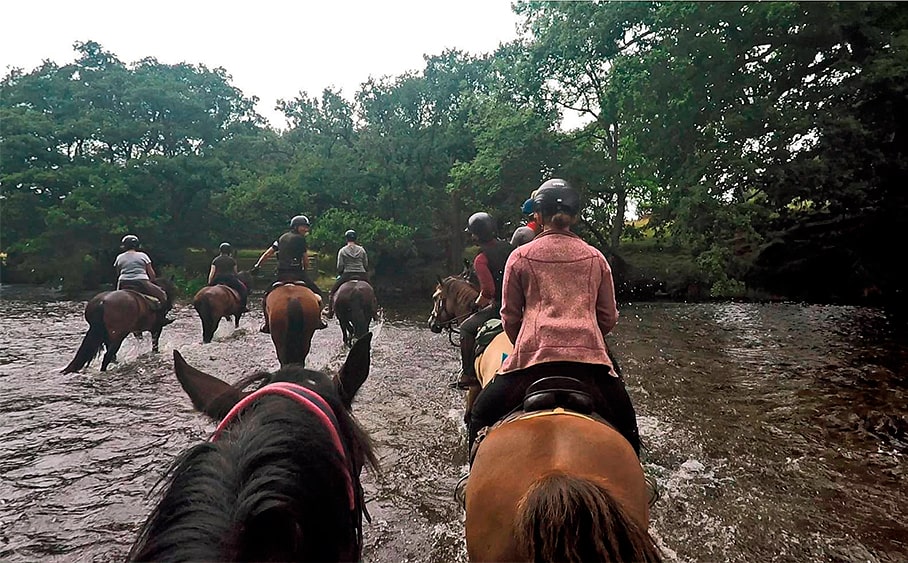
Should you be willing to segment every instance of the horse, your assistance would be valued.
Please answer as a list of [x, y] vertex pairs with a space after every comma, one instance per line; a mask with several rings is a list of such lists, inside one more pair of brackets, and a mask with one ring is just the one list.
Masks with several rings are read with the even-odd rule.
[[[360, 475], [364, 466], [379, 468], [370, 439], [351, 414], [352, 400], [368, 376], [371, 334], [366, 334], [353, 345], [341, 370], [334, 378], [298, 365], [284, 366], [274, 373], [259, 372], [233, 385], [191, 367], [174, 349], [174, 368], [179, 381], [196, 409], [221, 422], [209, 441], [196, 444], [179, 456], [159, 484], [160, 498], [143, 525], [127, 557], [133, 561], [357, 561], [362, 556], [362, 516], [368, 518]], [[253, 393], [242, 390], [257, 380], [263, 384]]]
[[631, 445], [611, 426], [590, 416], [559, 408], [528, 413], [493, 427], [479, 444], [466, 485], [466, 543], [470, 561], [661, 561], [661, 554], [649, 532], [649, 494], [642, 468]]
[[68, 373], [79, 371], [91, 362], [99, 353], [102, 347], [106, 348], [100, 370], [105, 371], [110, 363], [116, 361], [116, 355], [124, 339], [131, 333], [152, 332], [152, 352], [158, 352], [160, 335], [164, 326], [159, 311], [161, 307], [171, 308], [176, 289], [171, 279], [159, 278], [155, 282], [166, 292], [168, 300], [166, 304], [161, 304], [152, 298], [136, 291], [129, 289], [102, 292], [96, 295], [86, 304], [84, 315], [89, 327], [73, 360], [61, 372]]
[[[195, 294], [192, 304], [199, 316], [202, 324], [202, 331], [203, 343], [210, 343], [221, 320], [233, 316], [235, 328], [238, 328], [243, 311], [241, 299], [236, 290], [225, 284], [219, 284], [212, 286], [206, 286], [202, 288]], [[252, 287], [252, 278], [248, 271], [242, 271], [237, 274], [237, 278], [250, 290]]]
[[319, 297], [306, 286], [298, 282], [290, 282], [278, 285], [268, 293], [265, 302], [265, 311], [270, 329], [271, 338], [281, 365], [296, 363], [304, 365], [311, 347], [311, 340], [316, 329], [320, 326], [321, 308]]
[[[472, 306], [479, 294], [479, 290], [469, 281], [469, 269], [458, 275], [439, 280], [433, 295], [433, 308], [428, 321], [431, 331], [439, 333], [446, 328], [449, 332], [449, 338], [454, 345], [453, 335], [457, 330], [457, 325], [473, 313]], [[496, 335], [481, 353], [476, 355], [474, 367], [480, 384], [471, 386], [466, 395], [464, 417], [468, 421], [472, 406], [481, 389], [490, 382], [497, 372], [506, 357], [512, 353], [513, 345], [503, 331]]]
[[342, 331], [344, 345], [351, 346], [354, 339], [359, 337], [368, 332], [370, 323], [377, 311], [377, 301], [373, 288], [367, 281], [359, 280], [349, 280], [340, 285], [334, 295], [334, 311]]

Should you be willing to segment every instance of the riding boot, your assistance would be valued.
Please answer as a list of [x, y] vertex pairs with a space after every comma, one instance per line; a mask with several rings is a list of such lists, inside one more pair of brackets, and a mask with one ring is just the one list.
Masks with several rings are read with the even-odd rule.
[[459, 379], [455, 382], [450, 387], [462, 390], [469, 390], [471, 386], [480, 385], [474, 369], [474, 362], [473, 351], [475, 347], [475, 339], [462, 333], [461, 336], [461, 345], [462, 367]]

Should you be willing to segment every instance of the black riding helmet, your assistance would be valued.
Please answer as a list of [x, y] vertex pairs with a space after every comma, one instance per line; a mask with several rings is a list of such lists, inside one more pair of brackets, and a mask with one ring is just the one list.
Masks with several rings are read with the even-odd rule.
[[466, 231], [472, 233], [481, 242], [486, 242], [491, 240], [495, 237], [496, 227], [495, 222], [492, 216], [485, 212], [477, 212], [470, 216]]
[[140, 242], [137, 236], [130, 234], [123, 236], [121, 243], [121, 247], [125, 250], [138, 249], [140, 245]]
[[310, 221], [306, 216], [302, 215], [297, 215], [291, 219], [290, 224], [291, 229], [295, 229], [302, 226], [310, 226]]
[[355, 231], [351, 229], [346, 231], [344, 236], [347, 241], [356, 241], [357, 239], [357, 234]]
[[232, 252], [232, 247], [229, 243], [225, 242], [224, 242], [220, 244], [219, 249], [222, 254], [231, 254]]
[[549, 217], [554, 215], [559, 212], [563, 212], [571, 216], [576, 216], [580, 210], [580, 197], [577, 191], [564, 180], [560, 179], [550, 179], [542, 184], [537, 190], [533, 199], [534, 203], [534, 211], [541, 213], [545, 217]]

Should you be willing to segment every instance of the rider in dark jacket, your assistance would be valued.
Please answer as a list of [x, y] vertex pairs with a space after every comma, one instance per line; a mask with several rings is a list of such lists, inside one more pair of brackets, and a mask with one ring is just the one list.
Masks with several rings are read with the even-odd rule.
[[225, 285], [235, 290], [240, 297], [242, 312], [247, 312], [248, 287], [238, 278], [237, 265], [236, 261], [232, 255], [232, 247], [229, 243], [225, 242], [219, 246], [220, 255], [213, 259], [209, 273], [208, 284], [210, 286], [221, 284]]
[[[306, 237], [310, 229], [310, 221], [306, 216], [298, 215], [291, 219], [289, 231], [283, 234], [266, 249], [257, 261], [251, 271], [254, 275], [260, 268], [262, 263], [276, 253], [278, 262], [276, 282], [301, 281], [318, 296], [319, 300], [323, 300], [322, 292], [306, 272], [309, 267]], [[265, 313], [265, 321], [260, 331], [269, 334], [268, 317]], [[269, 289], [263, 299], [263, 312], [266, 312], [266, 302]], [[327, 328], [327, 323], [322, 319], [320, 328]]]
[[460, 389], [469, 389], [470, 386], [479, 384], [474, 366], [476, 341], [478, 331], [487, 320], [500, 317], [500, 310], [504, 267], [513, 248], [509, 242], [497, 238], [495, 221], [488, 213], [480, 212], [469, 217], [467, 230], [478, 243], [480, 250], [473, 263], [473, 267], [480, 284], [480, 293], [474, 304], [475, 312], [460, 325], [462, 369], [460, 379], [453, 385]]

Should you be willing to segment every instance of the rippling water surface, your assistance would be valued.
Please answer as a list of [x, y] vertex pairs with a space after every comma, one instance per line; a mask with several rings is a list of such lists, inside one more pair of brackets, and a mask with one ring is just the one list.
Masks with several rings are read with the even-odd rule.
[[[908, 442], [908, 340], [904, 326], [879, 309], [788, 304], [622, 304], [619, 325], [610, 339], [622, 363], [645, 441], [644, 466], [658, 481], [663, 494], [652, 511], [652, 529], [669, 561], [908, 561]], [[172, 459], [189, 445], [206, 438], [215, 425], [196, 413], [173, 375], [172, 350], [178, 349], [192, 365], [231, 382], [255, 370], [278, 368], [270, 337], [257, 332], [260, 310], [243, 319], [237, 331], [223, 321], [213, 343], [202, 345], [200, 323], [190, 306], [177, 307], [176, 322], [163, 330], [160, 354], [150, 353], [150, 337], [127, 340], [108, 373], [98, 372], [98, 360], [79, 374], [59, 374], [75, 353], [85, 331], [84, 300], [71, 301], [31, 288], [2, 286], [0, 298], [0, 559], [11, 561], [122, 561], [153, 500], [148, 494]], [[373, 326], [372, 370], [355, 403], [355, 414], [377, 442], [382, 471], [364, 478], [372, 524], [365, 524], [365, 561], [466, 561], [462, 513], [450, 494], [466, 466], [461, 392], [447, 389], [460, 360], [444, 335], [433, 334], [422, 326], [430, 308], [427, 300], [404, 308], [387, 307], [386, 321]], [[338, 326], [317, 332], [307, 366], [334, 371], [345, 358]]]

